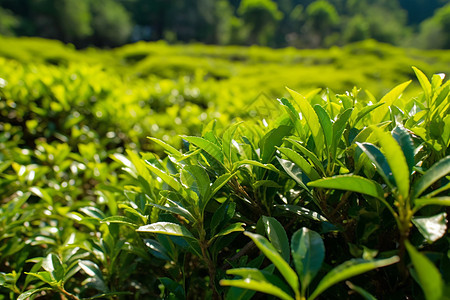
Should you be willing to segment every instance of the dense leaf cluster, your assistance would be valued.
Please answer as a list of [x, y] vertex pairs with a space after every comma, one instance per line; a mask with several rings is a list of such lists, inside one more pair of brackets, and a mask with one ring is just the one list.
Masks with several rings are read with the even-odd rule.
[[[60, 51], [60, 55], [34, 56], [36, 63], [30, 63], [26, 49], [13, 54], [18, 60], [0, 58], [0, 159], [0, 299], [37, 297], [79, 299], [210, 299], [245, 299], [265, 297], [264, 293], [283, 299], [353, 299], [360, 295], [367, 299], [397, 299], [406, 296], [416, 299], [445, 299], [450, 284], [448, 221], [450, 156], [450, 83], [440, 74], [428, 78], [417, 68], [411, 69], [417, 79], [416, 89], [409, 80], [379, 97], [355, 88], [343, 94], [317, 88], [303, 95], [293, 90], [279, 91], [280, 98], [239, 106], [236, 99], [243, 100], [250, 95], [243, 92], [252, 78], [239, 63], [232, 66], [249, 79], [240, 85], [232, 79], [190, 78], [191, 73], [218, 71], [204, 68], [178, 70], [175, 64], [167, 64], [167, 75], [151, 73], [138, 77], [135, 72], [144, 70], [128, 60], [130, 68], [127, 72], [112, 58], [133, 57], [139, 52], [164, 50], [181, 51], [164, 45], [142, 45], [117, 49], [118, 53], [91, 52], [90, 62], [85, 54]], [[274, 64], [288, 58], [275, 51], [255, 48], [245, 58], [245, 62], [253, 66]], [[365, 44], [349, 49], [354, 56], [367, 61], [376, 53], [385, 56], [384, 47], [370, 48]], [[236, 55], [233, 49], [201, 48], [211, 55]], [[219, 88], [232, 90], [231, 95], [211, 93]], [[101, 58], [106, 67], [89, 63]], [[303, 56], [294, 51], [291, 62]], [[255, 113], [239, 114], [243, 108]], [[207, 115], [202, 121], [196, 118], [203, 113]], [[222, 101], [221, 105], [213, 106], [212, 101]], [[50, 59], [57, 65], [43, 64]], [[221, 115], [213, 113], [218, 107]]]

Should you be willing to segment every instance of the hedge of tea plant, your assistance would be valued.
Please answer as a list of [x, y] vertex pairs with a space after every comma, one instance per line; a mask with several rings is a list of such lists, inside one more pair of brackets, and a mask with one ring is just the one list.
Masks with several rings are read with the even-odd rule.
[[[304, 95], [288, 88], [289, 96], [271, 100], [277, 112], [272, 118], [237, 121], [225, 126], [224, 120], [211, 121], [195, 134], [182, 135], [178, 140], [152, 136], [146, 143], [137, 125], [122, 120], [146, 120], [133, 93], [127, 93], [126, 82], [115, 80], [108, 70], [94, 72], [92, 66], [22, 66], [18, 62], [3, 60], [2, 65], [15, 67], [16, 79], [1, 83], [2, 114], [0, 184], [2, 195], [0, 210], [0, 294], [2, 299], [54, 298], [79, 299], [255, 299], [275, 297], [282, 299], [396, 299], [445, 299], [449, 293], [450, 275], [448, 222], [450, 157], [449, 81], [444, 81], [443, 75], [433, 75], [430, 81], [419, 69], [413, 68], [422, 90], [405, 97], [410, 81], [400, 84], [378, 99], [355, 88], [344, 94], [315, 90]], [[44, 69], [50, 76], [40, 78], [35, 69]], [[128, 94], [129, 102], [118, 100]]]

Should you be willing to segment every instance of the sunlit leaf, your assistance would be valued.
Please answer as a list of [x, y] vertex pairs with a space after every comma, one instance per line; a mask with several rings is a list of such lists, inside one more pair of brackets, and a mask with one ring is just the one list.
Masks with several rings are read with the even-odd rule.
[[426, 217], [413, 217], [412, 222], [417, 228], [421, 234], [425, 237], [428, 242], [430, 243], [434, 242], [444, 236], [447, 230], [447, 226], [446, 213], [441, 213], [434, 216]]
[[289, 241], [286, 232], [281, 224], [276, 219], [272, 217], [262, 216], [262, 221], [264, 225], [266, 233], [270, 241], [275, 248], [279, 249], [280, 253], [284, 260], [286, 260], [289, 264], [290, 260], [290, 254]]

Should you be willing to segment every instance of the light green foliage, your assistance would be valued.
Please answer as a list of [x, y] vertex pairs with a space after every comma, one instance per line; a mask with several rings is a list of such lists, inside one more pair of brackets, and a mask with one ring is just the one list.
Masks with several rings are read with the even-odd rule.
[[[447, 215], [449, 180], [449, 84], [441, 75], [426, 76], [439, 66], [423, 63], [424, 71], [402, 67], [417, 60], [408, 56], [424, 57], [443, 65], [448, 59], [446, 52], [410, 52], [370, 42], [320, 52], [192, 45], [180, 47], [160, 43], [131, 45], [111, 51], [71, 51], [59, 43], [32, 39], [18, 40], [2, 38], [0, 69], [0, 194], [0, 292], [5, 299], [26, 299], [39, 294], [46, 297], [128, 299], [132, 297], [155, 299], [250, 299], [257, 290], [284, 299], [350, 298], [347, 287], [369, 299], [401, 294], [413, 298], [428, 297], [433, 300], [444, 294], [448, 279]], [[374, 57], [387, 57], [400, 72], [391, 71], [389, 64], [380, 62]], [[354, 83], [366, 84], [375, 94], [352, 87]], [[387, 72], [381, 81], [370, 81], [381, 70]], [[362, 62], [372, 65], [372, 69], [354, 67]], [[46, 52], [33, 51], [45, 45], [51, 45]], [[280, 81], [293, 87], [285, 92]], [[265, 94], [255, 97], [263, 85]], [[280, 95], [279, 101], [265, 93]], [[312, 88], [331, 84], [329, 89]]]

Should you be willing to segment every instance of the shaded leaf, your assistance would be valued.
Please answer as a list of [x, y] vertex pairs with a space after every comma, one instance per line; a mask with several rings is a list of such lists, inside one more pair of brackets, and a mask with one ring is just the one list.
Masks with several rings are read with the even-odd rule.
[[115, 223], [124, 224], [135, 228], [139, 226], [138, 224], [137, 224], [131, 219], [124, 216], [111, 216], [102, 220], [101, 223]]
[[302, 294], [304, 294], [304, 292], [320, 269], [325, 257], [325, 247], [321, 237], [317, 232], [308, 229], [304, 227], [294, 233], [291, 242], [291, 252], [296, 270], [301, 282]]
[[438, 270], [430, 260], [424, 255], [420, 253], [407, 241], [405, 243], [406, 247], [411, 259], [415, 270], [417, 274], [418, 280], [424, 293], [427, 300], [440, 300], [442, 295], [444, 283]]
[[279, 249], [280, 253], [284, 260], [286, 260], [289, 264], [290, 260], [290, 256], [289, 241], [286, 232], [283, 227], [279, 221], [272, 217], [262, 216], [262, 221], [264, 225], [266, 233], [270, 241], [275, 248]]
[[194, 136], [182, 136], [182, 138], [200, 148], [206, 152], [219, 162], [222, 164], [224, 163], [224, 155], [221, 148], [215, 144], [203, 138]]
[[400, 260], [398, 256], [394, 256], [390, 258], [376, 260], [354, 259], [347, 261], [336, 267], [326, 274], [319, 283], [317, 287], [311, 295], [309, 299], [311, 300], [316, 298], [318, 296], [324, 291], [333, 285], [339, 282], [344, 280], [361, 274], [377, 268], [382, 267], [396, 263]]
[[285, 136], [289, 135], [292, 128], [291, 126], [284, 125], [280, 125], [280, 126], [271, 130], [266, 134], [264, 136], [260, 141], [261, 157], [261, 163], [265, 164], [270, 163], [275, 152], [277, 147], [281, 145]]
[[277, 149], [284, 154], [291, 161], [297, 165], [310, 180], [316, 180], [320, 178], [320, 176], [317, 172], [314, 167], [309, 164], [302, 156], [293, 150], [288, 148], [287, 148], [282, 147]]

